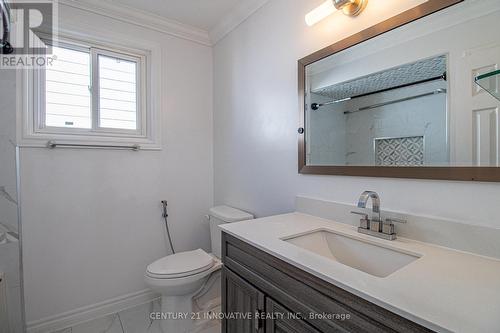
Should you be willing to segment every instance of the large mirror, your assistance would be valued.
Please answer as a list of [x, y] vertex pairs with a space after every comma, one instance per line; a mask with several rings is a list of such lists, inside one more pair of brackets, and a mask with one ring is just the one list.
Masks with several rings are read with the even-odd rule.
[[[430, 1], [305, 58], [299, 61], [299, 93], [301, 97], [301, 122], [299, 128], [299, 171], [303, 173], [491, 181], [500, 181], [500, 149], [499, 90], [500, 38], [496, 28], [500, 19], [500, 4], [496, 1]], [[440, 15], [443, 10], [448, 12], [446, 16]]]

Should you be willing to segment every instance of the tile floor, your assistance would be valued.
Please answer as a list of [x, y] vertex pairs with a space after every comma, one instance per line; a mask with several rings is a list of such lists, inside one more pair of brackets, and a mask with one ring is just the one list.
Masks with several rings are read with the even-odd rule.
[[[149, 313], [159, 311], [160, 307], [159, 299], [151, 302], [141, 305], [101, 318], [80, 324], [72, 327], [57, 331], [51, 333], [161, 333], [158, 320], [150, 320]], [[215, 321], [207, 324], [204, 329], [200, 331], [196, 331], [196, 333], [220, 333], [220, 323]]]

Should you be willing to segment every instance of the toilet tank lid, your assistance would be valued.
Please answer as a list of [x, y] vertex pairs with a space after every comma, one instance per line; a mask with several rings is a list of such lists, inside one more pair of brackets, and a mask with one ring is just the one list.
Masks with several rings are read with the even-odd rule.
[[210, 209], [210, 216], [221, 220], [227, 223], [253, 219], [254, 217], [253, 215], [238, 209], [229, 206], [221, 205], [222, 206], [217, 206]]

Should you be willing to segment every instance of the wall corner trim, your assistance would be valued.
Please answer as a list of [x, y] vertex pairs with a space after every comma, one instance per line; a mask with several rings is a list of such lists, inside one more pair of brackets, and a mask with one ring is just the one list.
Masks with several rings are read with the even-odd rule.
[[221, 40], [228, 34], [235, 29], [242, 23], [258, 10], [266, 4], [270, 0], [256, 0], [252, 1], [246, 1], [240, 5], [235, 8], [232, 12], [225, 17], [213, 28], [209, 31], [209, 35], [213, 46], [214, 45]]

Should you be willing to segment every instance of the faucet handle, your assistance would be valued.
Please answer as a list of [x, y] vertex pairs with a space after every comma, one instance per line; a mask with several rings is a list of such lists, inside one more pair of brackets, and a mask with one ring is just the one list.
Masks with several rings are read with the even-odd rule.
[[362, 216], [362, 217], [360, 220], [360, 228], [365, 229], [370, 229], [370, 224], [369, 215], [365, 213], [353, 211], [350, 212], [353, 214], [354, 214]]
[[403, 219], [391, 218], [386, 218], [382, 226], [382, 233], [390, 235], [395, 234], [395, 228], [394, 223], [407, 223], [407, 221]]
[[352, 211], [349, 213], [359, 215], [364, 217], [364, 219], [368, 219], [369, 215], [365, 213], [353, 211]]
[[385, 220], [385, 224], [401, 223], [402, 224], [407, 223], [407, 220], [403, 219], [393, 218], [386, 218]]

